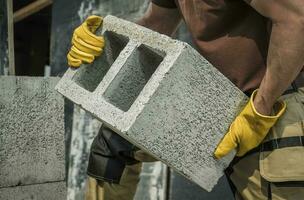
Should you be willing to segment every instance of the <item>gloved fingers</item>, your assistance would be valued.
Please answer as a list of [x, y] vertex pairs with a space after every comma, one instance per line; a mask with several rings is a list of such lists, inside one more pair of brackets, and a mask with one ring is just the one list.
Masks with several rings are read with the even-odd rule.
[[225, 156], [231, 151], [237, 147], [237, 142], [235, 141], [235, 137], [233, 137], [232, 133], [229, 131], [224, 137], [217, 147], [214, 153], [215, 158], [219, 159]]
[[87, 43], [94, 46], [101, 47], [101, 49], [104, 45], [104, 40], [103, 36], [98, 36], [92, 33], [85, 25], [82, 25], [76, 29], [74, 33], [76, 36], [80, 38]]
[[89, 54], [81, 51], [74, 46], [73, 45], [69, 54], [75, 58], [76, 58], [84, 62], [88, 63], [92, 63], [95, 58], [94, 55]]
[[70, 54], [69, 52], [67, 56], [68, 64], [69, 66], [77, 68], [82, 64], [82, 61], [78, 59], [77, 59], [70, 55]]
[[85, 42], [80, 38], [75, 35], [74, 36], [72, 40], [72, 44], [78, 49], [83, 52], [85, 52], [92, 55], [96, 56], [100, 56], [102, 52], [103, 49], [102, 48], [91, 45]]
[[260, 144], [264, 139], [267, 135], [268, 131], [265, 132], [260, 135], [259, 135], [256, 133], [252, 133], [248, 132], [244, 133], [244, 135], [243, 139], [238, 142], [238, 150], [236, 155], [240, 157], [245, 155], [246, 153], [260, 145]]
[[101, 25], [103, 21], [103, 18], [99, 16], [93, 15], [89, 16], [85, 21], [85, 22], [89, 30], [93, 33], [95, 33], [95, 32]]

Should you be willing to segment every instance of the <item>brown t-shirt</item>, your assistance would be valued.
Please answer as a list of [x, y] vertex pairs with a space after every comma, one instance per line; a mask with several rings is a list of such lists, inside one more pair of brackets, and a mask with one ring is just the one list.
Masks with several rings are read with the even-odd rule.
[[190, 32], [193, 38], [194, 43], [202, 55], [208, 60], [236, 85], [242, 90], [249, 92], [258, 87], [264, 75], [266, 67], [266, 59], [269, 40], [268, 21], [242, 0], [156, 0], [152, 0], [153, 3], [159, 6], [170, 8], [177, 8], [179, 9]]

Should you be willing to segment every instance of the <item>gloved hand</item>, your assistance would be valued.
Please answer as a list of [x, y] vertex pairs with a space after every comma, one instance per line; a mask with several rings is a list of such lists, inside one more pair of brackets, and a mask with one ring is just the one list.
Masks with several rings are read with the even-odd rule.
[[94, 60], [96, 56], [100, 56], [103, 50], [104, 46], [104, 38], [101, 36], [97, 36], [94, 34], [98, 28], [102, 25], [102, 18], [98, 16], [92, 15], [87, 18], [79, 27], [75, 29], [72, 39], [72, 46], [67, 56], [69, 66], [74, 67], [78, 67], [83, 63], [92, 63]]
[[240, 114], [239, 114], [231, 125], [229, 130], [224, 137], [217, 147], [214, 156], [219, 159], [228, 154], [232, 150], [236, 148], [237, 150], [237, 156], [242, 156], [252, 149], [258, 146], [266, 136], [270, 129], [276, 122], [280, 116], [285, 112], [286, 106], [285, 102], [277, 102], [278, 110], [273, 116], [266, 116], [258, 113], [254, 107], [253, 100], [257, 92], [256, 89], [251, 96], [250, 100]]

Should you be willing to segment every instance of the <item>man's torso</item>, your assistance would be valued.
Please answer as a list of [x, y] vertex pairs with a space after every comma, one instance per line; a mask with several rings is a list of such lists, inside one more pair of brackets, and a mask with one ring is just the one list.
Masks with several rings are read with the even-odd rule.
[[264, 17], [259, 14], [242, 0], [156, 0], [152, 1], [159, 6], [166, 6], [171, 8], [175, 6], [178, 8], [192, 36], [194, 43], [197, 47], [198, 51], [236, 85], [243, 91], [252, 91], [258, 87], [265, 72], [266, 67], [266, 58], [269, 40], [268, 22]]

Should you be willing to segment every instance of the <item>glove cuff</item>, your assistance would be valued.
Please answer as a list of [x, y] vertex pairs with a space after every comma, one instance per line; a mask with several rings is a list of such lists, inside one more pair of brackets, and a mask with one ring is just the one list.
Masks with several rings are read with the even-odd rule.
[[250, 98], [250, 105], [252, 110], [254, 114], [255, 115], [260, 118], [264, 118], [263, 119], [272, 121], [273, 120], [275, 121], [285, 112], [286, 108], [286, 103], [283, 101], [277, 101], [276, 104], [278, 104], [278, 111], [276, 111], [275, 115], [271, 115], [271, 116], [260, 114], [256, 109], [254, 105], [253, 101], [258, 91], [258, 90], [259, 89], [255, 90], [252, 94]]
[[103, 18], [99, 16], [93, 15], [89, 16], [85, 21], [84, 24], [88, 29], [90, 32], [95, 33], [96, 31], [101, 25], [103, 21]]

